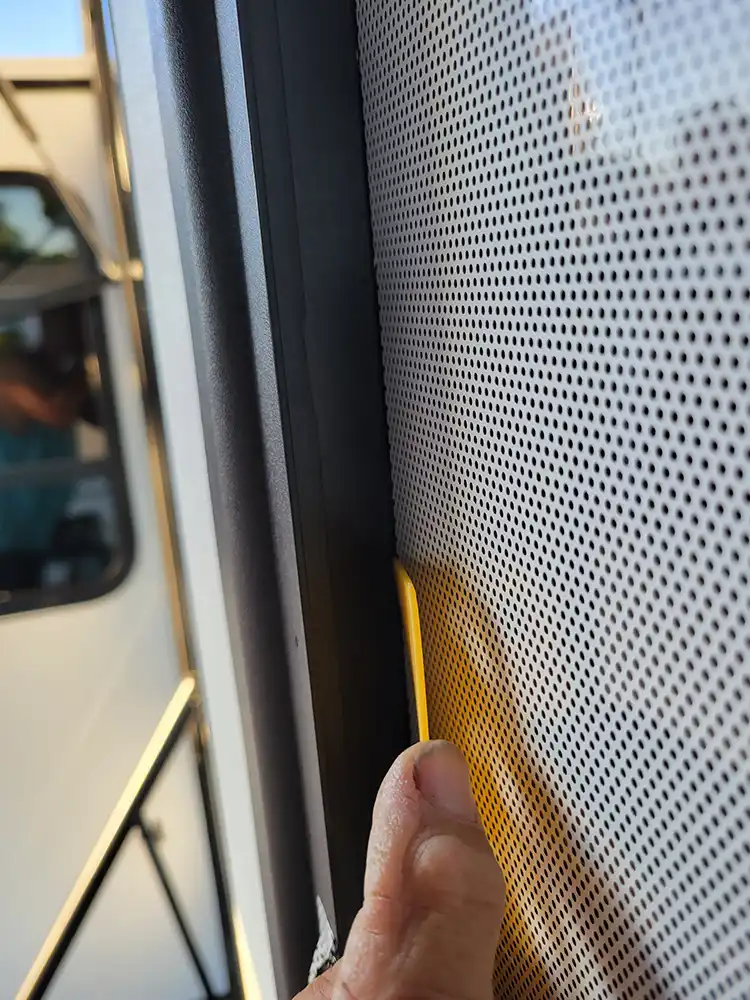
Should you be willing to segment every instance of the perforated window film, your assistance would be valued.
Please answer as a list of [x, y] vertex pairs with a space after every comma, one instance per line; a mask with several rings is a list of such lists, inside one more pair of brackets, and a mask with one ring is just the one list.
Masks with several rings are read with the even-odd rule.
[[750, 493], [750, 2], [712, 2], [358, 0], [361, 69], [399, 550], [416, 584], [421, 605], [432, 731], [461, 745], [468, 757], [486, 828], [506, 874], [510, 900], [495, 973], [496, 996], [525, 998], [750, 998], [749, 645]]

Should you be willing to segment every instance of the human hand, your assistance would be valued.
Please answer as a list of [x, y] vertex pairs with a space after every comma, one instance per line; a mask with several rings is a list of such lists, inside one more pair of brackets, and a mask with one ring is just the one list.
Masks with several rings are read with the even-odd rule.
[[81, 372], [53, 381], [34, 355], [19, 353], [0, 357], [0, 426], [15, 432], [22, 432], [28, 422], [32, 421], [59, 428], [66, 428], [72, 425], [77, 418], [87, 391], [85, 377]]
[[504, 881], [481, 826], [471, 791], [466, 764], [460, 752], [450, 742], [434, 741], [415, 745], [400, 755], [384, 780], [375, 805], [366, 868], [363, 905], [354, 922], [341, 960], [297, 996], [296, 1000], [491, 1000], [494, 957], [505, 907]]

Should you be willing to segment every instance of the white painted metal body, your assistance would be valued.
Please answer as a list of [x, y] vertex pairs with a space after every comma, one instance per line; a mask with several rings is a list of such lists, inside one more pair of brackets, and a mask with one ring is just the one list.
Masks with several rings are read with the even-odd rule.
[[[0, 824], [2, 848], [0, 852], [0, 996], [14, 996], [151, 735], [180, 678], [179, 640], [175, 635], [156, 498], [150, 472], [149, 442], [133, 333], [122, 286], [110, 285], [101, 293], [135, 541], [135, 560], [124, 582], [105, 597], [88, 602], [0, 618], [0, 703], [4, 708], [0, 734]], [[202, 993], [141, 842], [134, 836], [115, 866], [48, 996], [56, 1000], [80, 1000], [104, 996], [111, 1000], [196, 1000]], [[51, 85], [19, 89], [19, 100], [63, 179], [81, 195], [107, 248], [116, 255], [114, 216], [91, 59], [4, 61], [0, 69], [8, 79], [48, 80]], [[226, 990], [226, 977], [203, 814], [191, 745], [187, 741], [171, 761], [146, 810], [164, 831], [163, 852], [215, 983]], [[42, 170], [38, 157], [3, 105], [0, 109], [0, 170]]]

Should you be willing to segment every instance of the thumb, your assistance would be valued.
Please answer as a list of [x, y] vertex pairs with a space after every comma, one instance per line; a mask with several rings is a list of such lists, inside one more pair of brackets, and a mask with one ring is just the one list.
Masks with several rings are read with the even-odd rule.
[[400, 1000], [404, 998], [467, 1000], [490, 1000], [494, 954], [503, 917], [505, 896], [503, 878], [483, 832], [472, 795], [466, 764], [460, 752], [450, 743], [434, 741], [413, 746], [397, 759], [383, 782], [375, 805], [367, 861], [364, 903], [353, 924], [342, 959], [336, 969], [332, 1000]]

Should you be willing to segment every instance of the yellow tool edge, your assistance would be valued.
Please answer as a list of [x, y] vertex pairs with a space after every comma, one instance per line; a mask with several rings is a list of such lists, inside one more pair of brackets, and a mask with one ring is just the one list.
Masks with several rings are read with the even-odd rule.
[[404, 630], [411, 667], [419, 737], [420, 741], [430, 740], [429, 733], [425, 674], [418, 603], [416, 591], [413, 583], [400, 561], [394, 559], [394, 571]]

